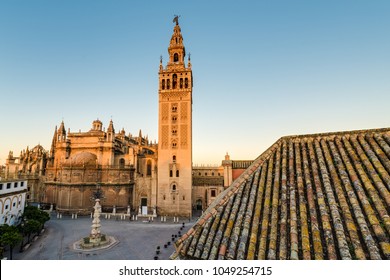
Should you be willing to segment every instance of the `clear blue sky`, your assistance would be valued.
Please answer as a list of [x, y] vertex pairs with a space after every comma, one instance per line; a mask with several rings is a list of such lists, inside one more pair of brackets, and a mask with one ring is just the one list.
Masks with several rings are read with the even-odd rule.
[[193, 164], [219, 164], [227, 151], [235, 159], [254, 159], [279, 138], [285, 135], [386, 127], [390, 127], [390, 1], [329, 0], [319, 1], [276, 1], [99, 1], [95, 0], [35, 1], [2, 0], [0, 4], [0, 163], [4, 163], [10, 149], [17, 155], [23, 149], [40, 144], [49, 149], [55, 126], [64, 120], [66, 129], [88, 131], [94, 119], [99, 118], [107, 128], [111, 115], [117, 131], [124, 127], [127, 133], [138, 134], [139, 128], [153, 140], [158, 138], [158, 71], [160, 54], [167, 63], [167, 49], [174, 25], [171, 19], [178, 13], [187, 53], [190, 52], [194, 78], [193, 99]]

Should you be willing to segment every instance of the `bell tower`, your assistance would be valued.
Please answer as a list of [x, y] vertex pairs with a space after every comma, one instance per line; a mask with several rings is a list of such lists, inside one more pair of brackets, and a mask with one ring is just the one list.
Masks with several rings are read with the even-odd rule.
[[192, 104], [192, 87], [193, 83], [190, 57], [188, 58], [187, 67], [185, 61], [186, 53], [177, 15], [173, 21], [175, 24], [168, 49], [169, 56], [169, 60], [165, 68], [160, 58], [159, 78], [159, 115], [158, 168], [158, 188], [157, 195], [158, 215], [182, 216], [190, 217], [192, 213]]

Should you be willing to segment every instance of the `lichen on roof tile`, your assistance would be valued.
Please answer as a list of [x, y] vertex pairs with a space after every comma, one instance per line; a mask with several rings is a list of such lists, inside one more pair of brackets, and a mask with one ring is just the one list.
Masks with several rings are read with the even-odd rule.
[[211, 204], [197, 224], [178, 241], [177, 254], [184, 258], [221, 259], [390, 259], [390, 128], [378, 129], [282, 137], [255, 160], [244, 173]]

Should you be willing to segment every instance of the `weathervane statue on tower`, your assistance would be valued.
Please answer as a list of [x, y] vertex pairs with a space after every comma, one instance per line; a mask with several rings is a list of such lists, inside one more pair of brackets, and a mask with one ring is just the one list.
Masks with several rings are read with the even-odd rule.
[[176, 25], [180, 25], [179, 24], [178, 20], [180, 16], [179, 15], [175, 15], [173, 21], [174, 23], [175, 21]]

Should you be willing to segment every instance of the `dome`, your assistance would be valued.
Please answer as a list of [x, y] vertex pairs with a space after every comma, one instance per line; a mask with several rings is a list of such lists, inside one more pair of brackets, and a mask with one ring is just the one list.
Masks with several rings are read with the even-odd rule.
[[79, 166], [96, 165], [97, 161], [97, 157], [96, 155], [89, 152], [81, 152], [72, 156], [68, 159], [67, 159], [65, 163], [66, 165]]

